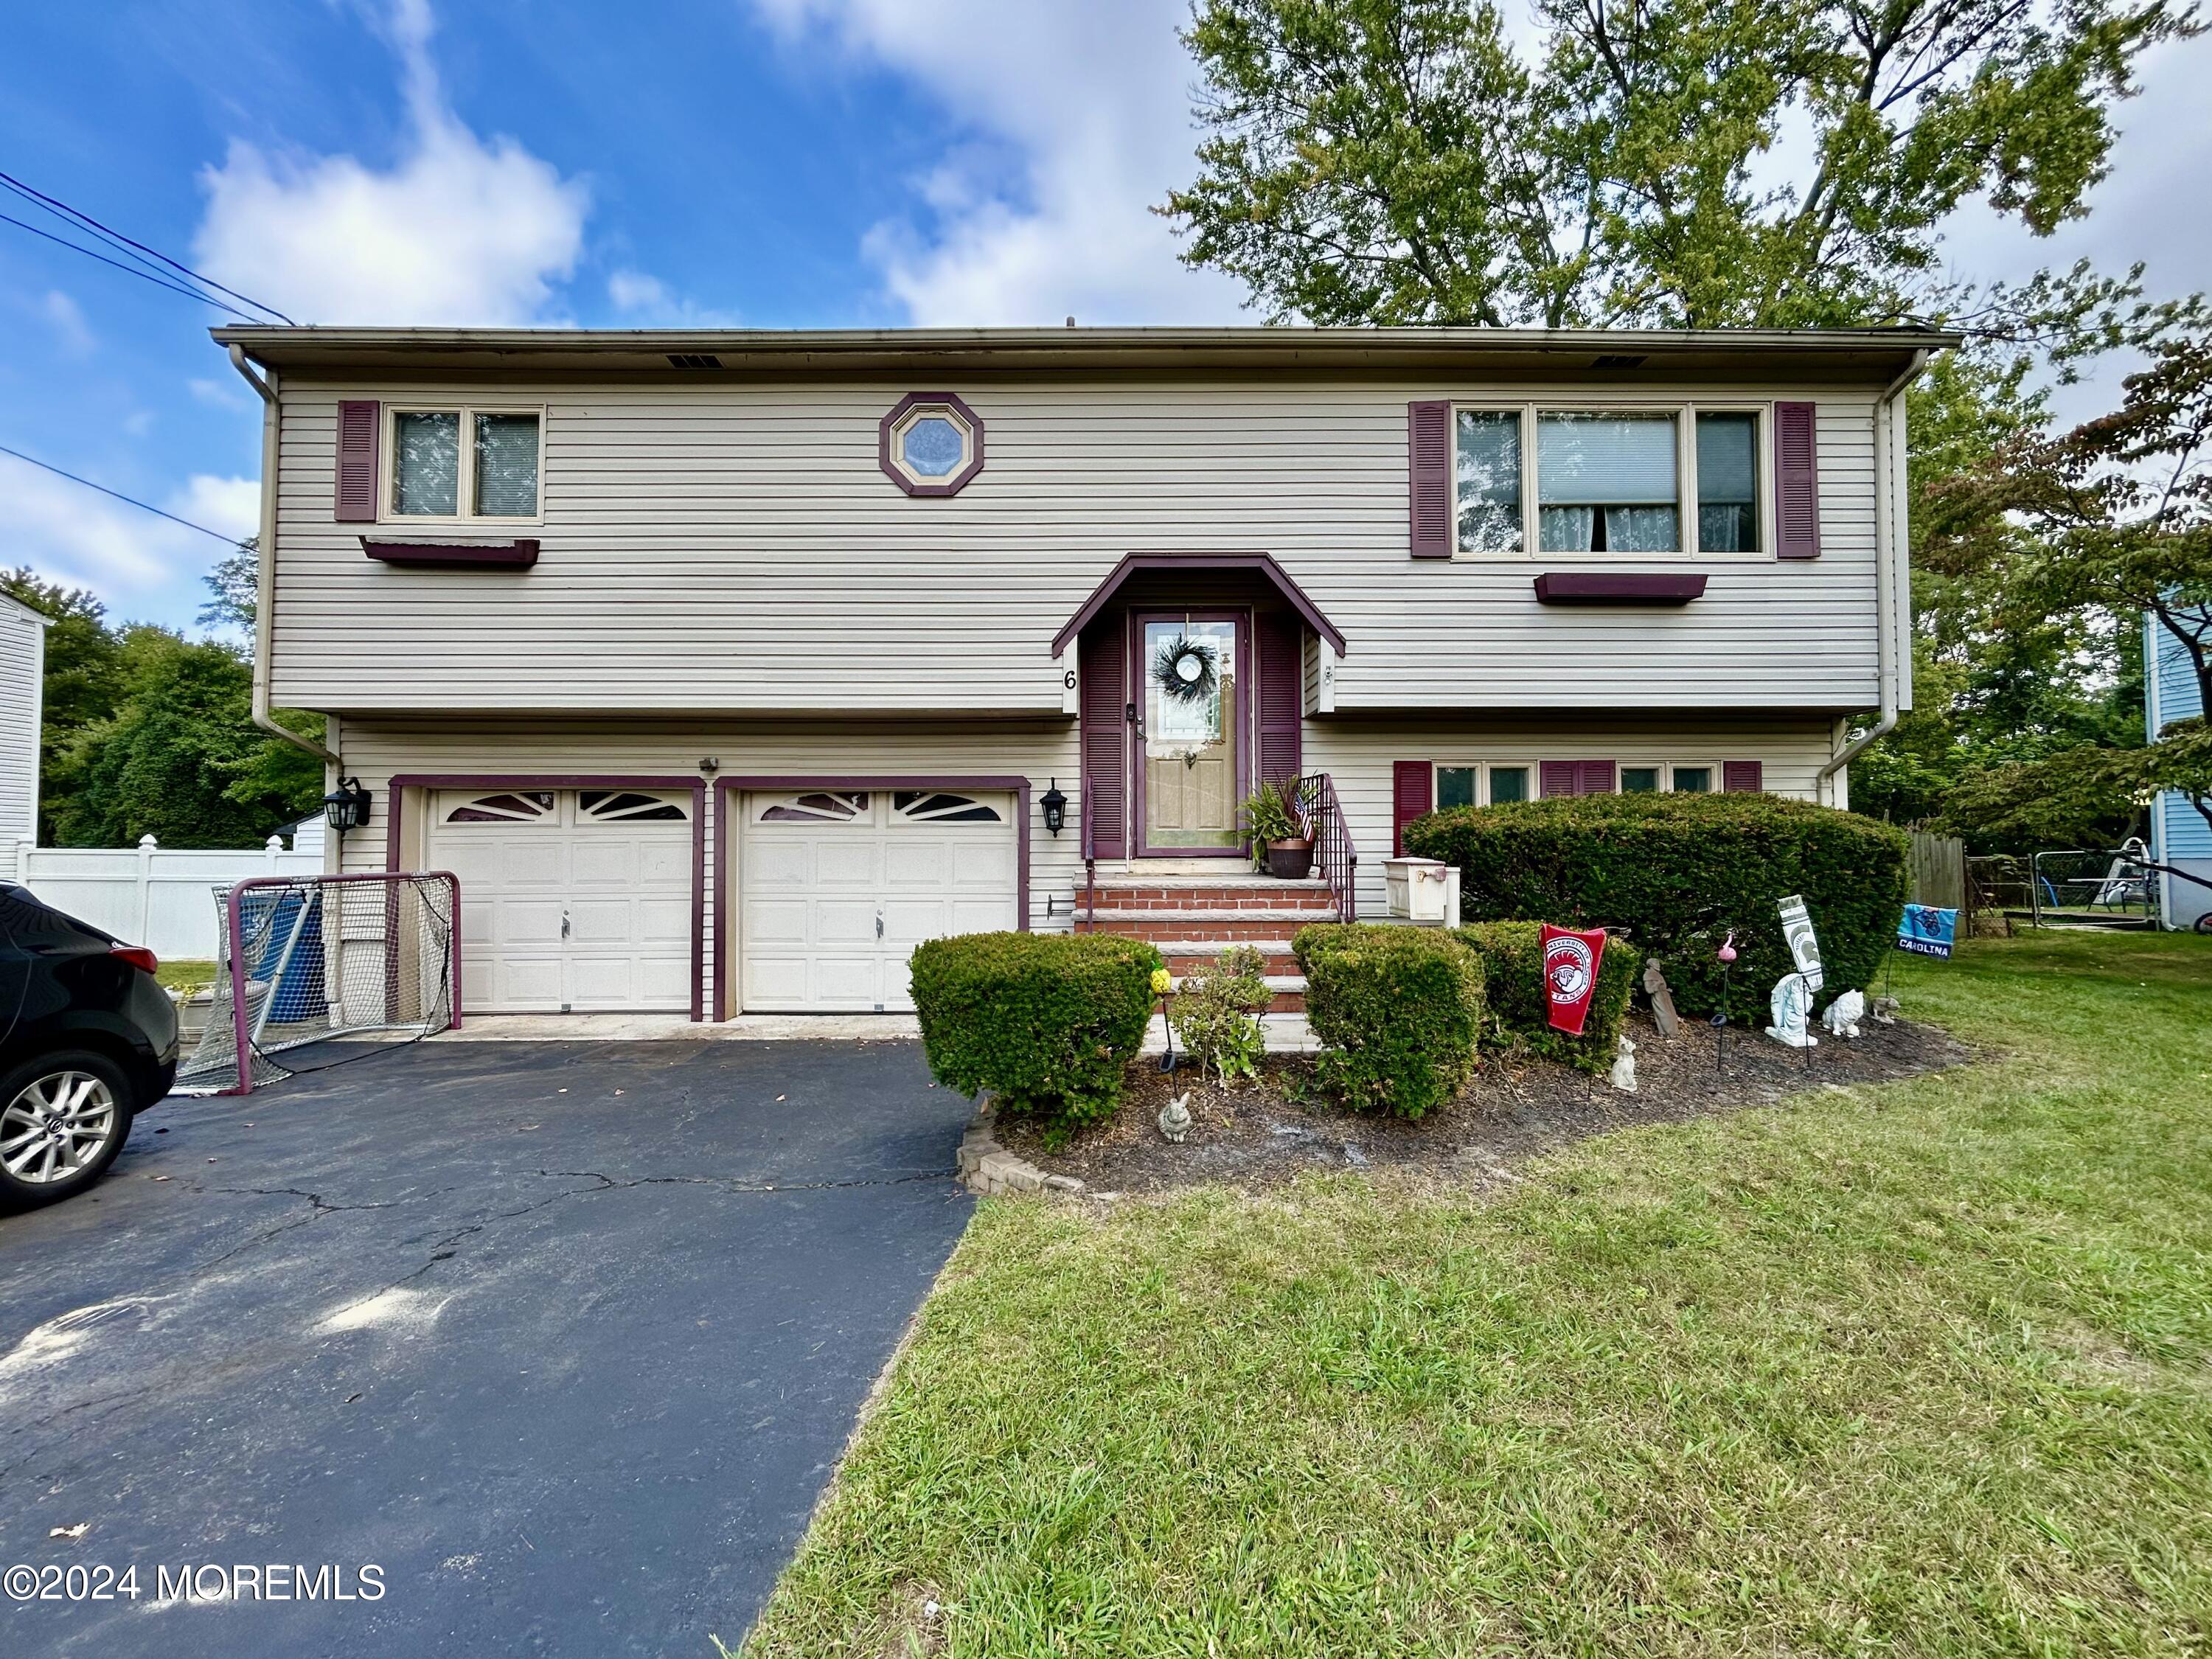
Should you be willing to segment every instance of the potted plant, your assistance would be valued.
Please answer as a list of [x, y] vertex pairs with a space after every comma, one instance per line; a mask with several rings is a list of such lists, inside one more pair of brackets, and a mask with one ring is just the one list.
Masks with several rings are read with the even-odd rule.
[[1252, 841], [1255, 864], [1277, 878], [1304, 879], [1310, 876], [1314, 852], [1309, 817], [1299, 804], [1297, 780], [1278, 779], [1263, 784], [1242, 804], [1242, 815]]

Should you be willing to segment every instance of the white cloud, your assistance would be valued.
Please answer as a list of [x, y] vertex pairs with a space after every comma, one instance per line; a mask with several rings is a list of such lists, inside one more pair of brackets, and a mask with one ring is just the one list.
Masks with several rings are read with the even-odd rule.
[[187, 390], [196, 400], [214, 408], [234, 410], [249, 408], [245, 388], [236, 382], [209, 378], [193, 378], [187, 381]]
[[[222, 553], [219, 544], [206, 536], [9, 457], [0, 454], [0, 545], [8, 548], [6, 563], [27, 563], [49, 579], [88, 588], [114, 606], [135, 610], [151, 591], [201, 574]], [[165, 510], [228, 537], [241, 538], [254, 533], [258, 516], [258, 483], [253, 479], [199, 475], [159, 502]]]
[[990, 142], [957, 147], [914, 182], [918, 213], [875, 228], [863, 243], [890, 293], [919, 325], [1052, 325], [1071, 313], [1085, 323], [1188, 322], [1236, 319], [1243, 289], [1229, 277], [1182, 267], [1169, 224], [1148, 210], [1193, 175], [1194, 141], [1188, 105], [1196, 70], [1175, 33], [1188, 13], [1182, 0], [1125, 0], [1115, 5], [1045, 5], [1021, 0], [753, 0], [754, 8], [793, 45], [811, 48], [819, 39], [910, 77]]
[[69, 295], [57, 289], [46, 292], [40, 304], [40, 313], [52, 330], [58, 342], [67, 354], [76, 356], [88, 356], [95, 348], [97, 343], [80, 307]]
[[609, 301], [629, 327], [717, 328], [738, 326], [736, 313], [701, 306], [674, 293], [663, 280], [640, 270], [627, 269], [615, 270], [607, 282]]
[[350, 155], [273, 155], [234, 140], [222, 166], [203, 172], [209, 208], [193, 242], [198, 263], [215, 278], [306, 322], [436, 325], [507, 325], [544, 320], [554, 283], [570, 275], [580, 250], [589, 191], [509, 137], [478, 138], [447, 106], [428, 49], [434, 23], [426, 0], [396, 0], [386, 30], [401, 60], [409, 128], [406, 149], [393, 167], [381, 170]]

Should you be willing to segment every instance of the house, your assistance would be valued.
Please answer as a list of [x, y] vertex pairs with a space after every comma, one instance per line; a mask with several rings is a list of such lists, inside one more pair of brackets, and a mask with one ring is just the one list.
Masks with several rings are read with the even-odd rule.
[[[1431, 805], [1605, 790], [1760, 789], [1844, 804], [1848, 720], [1910, 705], [1902, 388], [1949, 336], [1927, 330], [1739, 332], [1241, 328], [860, 332], [477, 331], [233, 327], [213, 331], [266, 402], [258, 703], [324, 711], [338, 779], [371, 792], [370, 825], [331, 842], [334, 869], [451, 868], [461, 877], [465, 998], [471, 1009], [748, 1012], [901, 1009], [912, 944], [945, 932], [1109, 926], [1186, 949], [1252, 938], [1285, 969], [1289, 931], [1310, 915], [1383, 913], [1382, 858]], [[1258, 779], [1312, 778], [1322, 873], [1273, 887], [1245, 874], [1237, 803]]]
[[[2152, 614], [2145, 617], [2146, 729], [2148, 740], [2155, 743], [2170, 725], [2203, 713], [2198, 683], [2181, 641]], [[2179, 791], [2164, 791], [2154, 797], [2149, 811], [2151, 859], [2212, 879], [2212, 827]], [[2159, 913], [2168, 928], [2189, 928], [2212, 907], [2212, 890], [2161, 872], [2152, 877], [2159, 884]]]
[[35, 842], [38, 823], [46, 617], [9, 596], [0, 594], [0, 880], [16, 879], [23, 847]]

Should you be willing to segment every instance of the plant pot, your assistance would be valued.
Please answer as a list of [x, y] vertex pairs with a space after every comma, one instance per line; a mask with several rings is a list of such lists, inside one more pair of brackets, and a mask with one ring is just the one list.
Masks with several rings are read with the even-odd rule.
[[1267, 868], [1270, 875], [1281, 879], [1304, 880], [1310, 876], [1313, 858], [1313, 844], [1310, 839], [1271, 840], [1267, 846]]

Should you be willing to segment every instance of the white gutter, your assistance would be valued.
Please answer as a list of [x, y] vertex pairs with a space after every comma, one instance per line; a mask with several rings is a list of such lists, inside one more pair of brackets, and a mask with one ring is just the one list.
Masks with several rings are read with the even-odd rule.
[[274, 601], [274, 564], [276, 532], [280, 421], [275, 370], [264, 378], [249, 364], [244, 346], [234, 343], [228, 347], [231, 363], [264, 402], [254, 649], [252, 678], [251, 716], [253, 725], [318, 757], [331, 768], [341, 768], [340, 757], [331, 749], [276, 722], [270, 714], [269, 685]]
[[1872, 744], [1895, 729], [1909, 695], [1911, 611], [1905, 478], [1906, 435], [1901, 393], [1923, 369], [1932, 353], [1925, 349], [1916, 351], [1910, 364], [1880, 394], [1874, 407], [1877, 503], [1876, 537], [1878, 722], [1856, 740], [1840, 748], [1816, 775], [1816, 795], [1831, 794], [1831, 781]]

